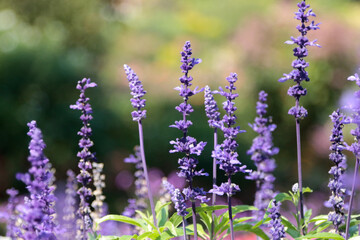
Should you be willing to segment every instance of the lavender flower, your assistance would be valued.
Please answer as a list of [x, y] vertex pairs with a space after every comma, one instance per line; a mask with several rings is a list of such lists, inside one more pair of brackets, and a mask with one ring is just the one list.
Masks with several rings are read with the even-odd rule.
[[[183, 239], [185, 240], [187, 239], [186, 230], [186, 222], [185, 218], [188, 213], [186, 209], [186, 203], [184, 197], [179, 189], [176, 188], [171, 184], [167, 181], [166, 180], [162, 182], [165, 188], [166, 188], [169, 193], [171, 197], [171, 199], [174, 204], [178, 215], [182, 217], [183, 221]], [[196, 233], [194, 229], [194, 235]], [[193, 228], [196, 229], [195, 227]]]
[[155, 211], [155, 206], [154, 206], [152, 194], [150, 186], [150, 182], [146, 163], [144, 146], [143, 135], [142, 121], [146, 116], [146, 110], [142, 110], [145, 106], [146, 100], [141, 98], [147, 93], [143, 88], [142, 84], [139, 79], [135, 72], [128, 66], [124, 64], [124, 67], [129, 83], [130, 90], [133, 97], [131, 100], [132, 105], [136, 110], [132, 112], [133, 121], [137, 121], [138, 123], [139, 136], [140, 148], [140, 152], [145, 179], [147, 184], [148, 196], [153, 217], [153, 221], [155, 226], [157, 227], [157, 223]]
[[63, 226], [64, 230], [63, 237], [65, 239], [69, 239], [73, 238], [76, 234], [76, 228], [73, 227], [76, 226], [76, 217], [75, 215], [76, 209], [77, 183], [75, 175], [75, 174], [70, 168], [67, 172], [67, 177], [68, 175], [66, 186], [65, 194], [66, 194], [64, 207], [63, 210], [63, 214], [64, 214], [63, 218], [64, 222]]
[[273, 146], [272, 137], [272, 132], [276, 129], [276, 125], [271, 123], [271, 117], [266, 117], [267, 109], [268, 105], [266, 103], [268, 94], [263, 91], [259, 91], [259, 100], [257, 103], [256, 111], [258, 115], [255, 119], [254, 123], [249, 125], [258, 135], [253, 141], [251, 148], [246, 153], [251, 156], [251, 158], [254, 162], [257, 169], [251, 173], [247, 178], [256, 181], [256, 188], [257, 190], [255, 196], [254, 206], [259, 209], [256, 214], [258, 220], [262, 219], [268, 206], [270, 201], [274, 196], [274, 187], [273, 183], [275, 179], [272, 173], [276, 167], [275, 161], [272, 157], [279, 152], [279, 149]]
[[105, 175], [103, 174], [103, 170], [104, 164], [102, 163], [94, 162], [92, 163], [93, 167], [93, 176], [95, 189], [93, 192], [94, 197], [95, 195], [95, 200], [93, 201], [91, 205], [94, 209], [91, 216], [94, 221], [104, 216], [104, 203], [105, 197], [103, 194], [103, 189], [105, 186]]
[[141, 98], [146, 94], [146, 92], [143, 88], [142, 84], [135, 72], [127, 65], [124, 65], [125, 72], [127, 76], [128, 82], [129, 80], [129, 86], [131, 91], [132, 99], [130, 100], [132, 105], [136, 110], [132, 112], [133, 121], [139, 121], [146, 118], [146, 110], [142, 110], [145, 106], [146, 100]]
[[271, 229], [270, 228], [270, 233], [272, 236], [272, 240], [280, 240], [285, 237], [285, 232], [283, 224], [282, 225], [281, 220], [280, 207], [281, 203], [276, 201], [277, 200], [273, 200], [272, 202], [272, 206], [269, 210], [268, 208], [269, 216], [271, 218], [269, 226]]
[[221, 127], [220, 118], [220, 114], [216, 101], [214, 100], [213, 93], [208, 85], [207, 87], [206, 85], [204, 92], [205, 103], [204, 101], [205, 109], [206, 116], [209, 118], [208, 123], [211, 128], [219, 128]]
[[[351, 215], [353, 200], [355, 193], [355, 189], [356, 179], [358, 171], [360, 159], [360, 106], [358, 105], [350, 105], [352, 106], [348, 106], [352, 111], [353, 112], [351, 118], [345, 123], [353, 123], [357, 125], [356, 129], [351, 130], [351, 135], [353, 135], [355, 139], [355, 141], [351, 146], [347, 147], [347, 150], [351, 151], [354, 155], [356, 159], [354, 175], [352, 186], [352, 190], [351, 192], [346, 227], [345, 239], [348, 239], [349, 235], [349, 229], [350, 225]], [[351, 81], [355, 81], [358, 86], [360, 87], [360, 78], [359, 76], [356, 72], [354, 75], [349, 77], [348, 80]], [[360, 90], [359, 90], [354, 93], [355, 98], [360, 99]]]
[[31, 138], [29, 149], [30, 154], [27, 160], [32, 164], [27, 174], [17, 174], [17, 178], [25, 183], [30, 194], [30, 196], [25, 198], [25, 205], [20, 210], [20, 216], [23, 221], [21, 228], [23, 232], [22, 237], [27, 240], [40, 239], [45, 236], [48, 239], [56, 239], [55, 234], [57, 227], [54, 221], [54, 216], [55, 212], [54, 207], [56, 199], [53, 193], [54, 189], [52, 185], [53, 180], [53, 175], [51, 171], [51, 165], [48, 158], [44, 154], [44, 150], [46, 146], [43, 140], [42, 132], [37, 126], [36, 121], [32, 121], [28, 123], [29, 130], [28, 134]]
[[291, 37], [291, 40], [284, 42], [287, 44], [294, 44], [299, 45], [293, 49], [293, 55], [298, 58], [292, 62], [292, 66], [294, 69], [288, 74], [284, 74], [284, 77], [279, 79], [280, 82], [284, 82], [288, 80], [293, 80], [296, 84], [288, 89], [288, 95], [294, 97], [296, 101], [296, 106], [292, 107], [289, 111], [289, 115], [293, 115], [297, 119], [303, 118], [307, 116], [307, 110], [303, 107], [299, 105], [299, 100], [301, 96], [305, 96], [307, 94], [307, 90], [301, 86], [301, 81], [309, 81], [308, 73], [306, 69], [310, 64], [303, 59], [308, 56], [307, 46], [315, 46], [320, 47], [320, 45], [316, 44], [317, 40], [311, 41], [306, 37], [308, 31], [313, 30], [319, 29], [319, 24], [315, 24], [314, 21], [307, 25], [310, 16], [316, 16], [312, 9], [307, 10], [311, 5], [306, 4], [305, 0], [297, 4], [299, 8], [298, 12], [295, 13], [295, 19], [301, 21], [301, 24], [297, 26], [297, 30], [300, 32], [301, 36], [296, 37], [298, 38]]
[[[223, 104], [223, 107], [226, 112], [222, 120], [221, 130], [224, 134], [225, 140], [219, 145], [215, 147], [217, 148], [213, 151], [212, 156], [217, 159], [217, 164], [219, 164], [219, 168], [225, 172], [225, 174], [228, 178], [237, 173], [238, 172], [245, 172], [246, 166], [241, 164], [241, 163], [238, 159], [238, 154], [236, 151], [238, 144], [235, 139], [239, 133], [245, 132], [244, 130], [240, 130], [240, 127], [234, 127], [237, 118], [235, 112], [237, 109], [234, 101], [238, 94], [232, 92], [237, 89], [234, 84], [237, 80], [237, 73], [231, 73], [229, 77], [226, 78], [230, 85], [225, 87], [230, 91], [226, 92], [220, 87], [219, 93], [227, 99]], [[228, 191], [231, 189], [230, 185], [223, 184], [219, 187], [214, 186], [214, 189], [216, 189], [218, 195], [226, 194], [231, 196], [235, 193]], [[221, 194], [221, 188], [223, 191]], [[235, 189], [239, 189], [238, 187]]]
[[180, 190], [176, 188], [170, 183], [166, 181], [163, 182], [164, 186], [170, 194], [172, 202], [174, 203], [176, 209], [179, 216], [185, 217], [188, 213], [186, 210], [186, 205], [185, 200]]
[[[205, 88], [204, 94], [205, 102], [204, 101], [206, 117], [207, 116], [209, 118], [208, 123], [211, 128], [214, 128], [214, 150], [218, 144], [218, 140], [217, 129], [221, 127], [220, 114], [216, 101], [214, 100], [213, 93], [208, 85]], [[216, 185], [217, 171], [217, 169], [216, 158], [213, 158], [213, 185]], [[217, 194], [213, 193], [212, 198], [212, 205], [215, 205], [216, 199], [216, 195]]]
[[77, 155], [80, 159], [78, 165], [80, 172], [77, 177], [77, 181], [80, 183], [81, 187], [77, 192], [80, 198], [79, 209], [77, 213], [80, 219], [78, 226], [77, 239], [83, 240], [87, 239], [87, 233], [92, 227], [91, 210], [90, 205], [91, 199], [93, 195], [92, 189], [89, 187], [91, 182], [93, 181], [92, 176], [90, 172], [93, 169], [92, 164], [95, 160], [95, 154], [90, 151], [90, 148], [94, 145], [90, 138], [92, 134], [92, 130], [90, 126], [90, 120], [92, 120], [92, 108], [89, 102], [89, 98], [85, 96], [85, 90], [94, 87], [98, 86], [88, 78], [84, 78], [78, 82], [76, 87], [80, 92], [80, 96], [78, 100], [75, 105], [70, 105], [70, 108], [73, 109], [80, 110], [82, 114], [80, 118], [82, 121], [83, 125], [78, 134], [81, 138], [79, 141], [79, 146], [81, 149]]
[[345, 145], [343, 137], [343, 129], [344, 125], [345, 117], [339, 110], [333, 112], [330, 117], [334, 125], [332, 131], [332, 135], [330, 136], [330, 140], [332, 144], [330, 148], [332, 152], [329, 156], [330, 160], [336, 165], [332, 167], [329, 172], [334, 177], [330, 181], [328, 185], [332, 193], [327, 203], [329, 205], [335, 210], [331, 211], [328, 215], [328, 220], [332, 222], [334, 226], [337, 233], [339, 233], [339, 227], [345, 222], [344, 211], [344, 199], [346, 194], [346, 190], [343, 185], [342, 178], [346, 168], [346, 156], [341, 152], [345, 149]]
[[147, 207], [146, 201], [147, 195], [147, 185], [146, 180], [144, 174], [142, 162], [141, 157], [141, 151], [139, 146], [135, 146], [135, 155], [131, 154], [128, 158], [125, 158], [124, 162], [128, 163], [132, 163], [135, 164], [136, 169], [137, 169], [134, 175], [136, 179], [135, 182], [135, 191], [136, 199], [129, 199], [129, 204], [127, 208], [125, 208], [123, 215], [131, 217], [135, 217], [135, 210], [144, 211]]
[[185, 200], [189, 200], [192, 202], [194, 231], [194, 239], [197, 239], [196, 217], [195, 206], [195, 201], [199, 200], [203, 202], [207, 200], [205, 193], [201, 188], [193, 188], [193, 178], [196, 176], [207, 176], [209, 175], [202, 170], [196, 170], [198, 162], [194, 155], [200, 156], [207, 142], [198, 142], [195, 138], [188, 136], [188, 129], [192, 124], [191, 120], [187, 120], [187, 117], [193, 110], [192, 106], [188, 103], [190, 97], [200, 92], [197, 87], [193, 90], [190, 89], [193, 78], [189, 75], [189, 71], [197, 64], [202, 61], [191, 57], [192, 53], [191, 45], [188, 40], [185, 44], [181, 53], [181, 61], [182, 63], [181, 68], [184, 75], [179, 79], [182, 84], [181, 86], [175, 88], [175, 90], [179, 91], [179, 95], [185, 100], [180, 105], [175, 108], [177, 110], [183, 115], [183, 119], [175, 122], [171, 127], [176, 128], [183, 132], [183, 136], [169, 143], [173, 145], [173, 150], [170, 150], [170, 153], [180, 152], [186, 155], [178, 160], [179, 166], [180, 164], [178, 175], [180, 177], [184, 177], [189, 183], [189, 187], [182, 190], [185, 196]]
[[[300, 120], [308, 115], [307, 111], [299, 102], [301, 96], [305, 96], [307, 94], [307, 90], [301, 86], [301, 82], [306, 81], [310, 81], [306, 68], [310, 65], [304, 59], [308, 54], [307, 46], [314, 46], [321, 47], [315, 42], [318, 40], [310, 41], [306, 36], [308, 31], [319, 29], [319, 24], [317, 24], [313, 21], [309, 24], [309, 17], [314, 17], [316, 16], [308, 4], [304, 0], [297, 4], [299, 10], [295, 14], [295, 19], [299, 20], [302, 23], [296, 27], [301, 34], [298, 38], [291, 37], [291, 40], [284, 42], [287, 44], [294, 44], [299, 45], [293, 49], [293, 55], [298, 58], [292, 62], [292, 66], [294, 69], [288, 74], [284, 74], [284, 77], [279, 79], [280, 82], [284, 82], [288, 80], [293, 80], [296, 84], [288, 89], [288, 95], [295, 97], [295, 106], [291, 108], [288, 112], [289, 115], [295, 116], [296, 126], [297, 154], [298, 172], [299, 193], [300, 197], [299, 201], [300, 223], [304, 218], [303, 200], [302, 181], [301, 152], [300, 131]], [[303, 234], [305, 234], [305, 230], [303, 227]]]
[[246, 166], [241, 164], [241, 163], [238, 159], [238, 154], [236, 151], [238, 144], [235, 139], [239, 133], [245, 132], [244, 130], [240, 130], [240, 127], [234, 127], [237, 118], [235, 114], [236, 109], [234, 99], [239, 96], [237, 93], [233, 93], [236, 89], [235, 85], [234, 85], [237, 80], [237, 73], [231, 73], [229, 77], [226, 78], [230, 85], [225, 87], [229, 92], [224, 91], [220, 86], [219, 94], [225, 97], [226, 101], [223, 103], [223, 107], [226, 113], [223, 118], [222, 121], [221, 129], [224, 134], [224, 140], [221, 144], [216, 146], [215, 150], [213, 151], [212, 156], [217, 159], [217, 164], [219, 164], [219, 168], [223, 170], [228, 178], [227, 183], [223, 183], [219, 186], [214, 185], [210, 192], [215, 193], [218, 195], [222, 195], [226, 194], [228, 198], [228, 206], [230, 225], [231, 235], [231, 239], [234, 240], [234, 234], [232, 214], [231, 196], [240, 190], [239, 186], [231, 182], [231, 177], [235, 174], [239, 172], [246, 172]]
[[19, 226], [17, 225], [18, 215], [16, 209], [17, 203], [18, 205], [18, 200], [17, 198], [18, 192], [16, 189], [12, 188], [11, 189], [7, 189], [6, 192], [9, 196], [7, 207], [8, 211], [9, 211], [9, 215], [7, 219], [7, 229], [6, 236], [12, 239], [16, 239], [21, 236], [21, 232]]

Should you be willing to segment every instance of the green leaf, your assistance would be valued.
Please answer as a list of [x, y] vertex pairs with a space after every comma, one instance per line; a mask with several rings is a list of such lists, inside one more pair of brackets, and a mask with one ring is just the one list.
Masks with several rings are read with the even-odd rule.
[[275, 196], [275, 200], [278, 202], [288, 201], [292, 201], [292, 197], [287, 193], [280, 193]]
[[176, 229], [172, 222], [168, 221], [165, 223], [165, 226], [170, 232], [173, 236], [176, 236], [177, 234]]
[[296, 227], [286, 218], [282, 216], [281, 218], [282, 220], [283, 225], [287, 228], [286, 231], [288, 234], [294, 238], [299, 237], [300, 235], [300, 234]]
[[205, 225], [210, 232], [211, 228], [211, 220], [212, 222], [211, 216], [209, 219], [209, 217], [206, 213], [202, 212], [199, 212], [200, 219]]
[[303, 193], [311, 193], [314, 191], [308, 187], [303, 187]]
[[[254, 227], [250, 224], [237, 224], [235, 225], [234, 226], [234, 231], [245, 231], [254, 233], [258, 236], [265, 240], [270, 240], [270, 238], [259, 228], [252, 228]], [[228, 230], [228, 234], [229, 232], [231, 230]]]
[[240, 205], [232, 207], [232, 211], [233, 215], [246, 211], [250, 211], [259, 210], [256, 207], [247, 205]]
[[156, 229], [156, 228], [153, 222], [152, 223], [152, 219], [148, 219], [150, 218], [145, 215], [145, 214], [138, 210], [136, 210], [136, 213], [140, 215], [140, 216], [146, 223], [152, 227], [152, 229]]
[[215, 232], [215, 234], [219, 232], [220, 233], [224, 232], [229, 226], [228, 224], [229, 220], [227, 212], [218, 217], [222, 217], [220, 223], [215, 225], [214, 234]]
[[107, 215], [97, 220], [96, 219], [96, 224], [95, 228], [97, 229], [99, 224], [106, 221], [110, 221], [109, 220], [121, 222], [136, 226], [141, 227], [143, 227], [141, 223], [138, 220], [134, 219], [121, 215]]
[[[196, 207], [196, 213], [198, 213], [206, 211], [206, 212], [211, 211], [219, 210], [223, 209], [227, 209], [229, 207], [226, 205], [215, 205], [213, 206], [204, 206]], [[191, 208], [189, 208], [189, 212], [191, 213]]]
[[[167, 203], [163, 205], [159, 207], [158, 207], [157, 211], [156, 216], [158, 224], [159, 228], [160, 227], [164, 226], [166, 222], [168, 219], [168, 207], [169, 203]], [[158, 204], [156, 205], [158, 206]]]
[[120, 237], [116, 236], [102, 236], [98, 239], [101, 240], [128, 240], [137, 239], [137, 235], [124, 235]]
[[300, 240], [301, 239], [314, 239], [312, 238], [326, 239], [343, 240], [345, 239], [341, 236], [337, 234], [333, 233], [322, 232], [322, 233], [311, 234], [307, 234], [307, 235], [296, 238], [296, 239]]
[[159, 200], [156, 204], [155, 208], [155, 212], [158, 213], [160, 212], [158, 211], [160, 211], [167, 206], [168, 206], [172, 203], [170, 202], [169, 202], [162, 204], [161, 203]]
[[314, 222], [318, 222], [319, 220], [319, 224], [323, 222], [328, 220], [328, 215], [318, 215], [320, 216], [316, 216], [309, 221], [309, 223]]

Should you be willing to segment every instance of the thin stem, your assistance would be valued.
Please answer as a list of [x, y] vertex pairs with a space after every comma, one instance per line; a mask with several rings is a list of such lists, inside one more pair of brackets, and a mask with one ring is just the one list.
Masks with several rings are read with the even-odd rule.
[[154, 205], [152, 194], [150, 187], [150, 182], [148, 174], [146, 162], [145, 157], [144, 145], [143, 136], [143, 130], [141, 120], [139, 120], [138, 123], [139, 135], [140, 147], [142, 162], [144, 173], [147, 184], [149, 201], [150, 201], [150, 205], [153, 217], [153, 221], [156, 228], [158, 227], [156, 217]]
[[[216, 158], [213, 158], [213, 185], [216, 185], [217, 171], [217, 169]], [[211, 226], [210, 239], [213, 240], [214, 238], [214, 227], [215, 229], [214, 222], [214, 211], [212, 214], [212, 221]], [[214, 128], [214, 151], [218, 143], [218, 139], [217, 128]], [[212, 195], [212, 206], [214, 206], [216, 202], [216, 195], [214, 192]]]
[[197, 240], [197, 227], [196, 214], [196, 210], [195, 203], [196, 202], [192, 201], [192, 215], [194, 230], [194, 240]]
[[[235, 239], [234, 234], [233, 223], [232, 210], [231, 197], [231, 193], [228, 193], [228, 206], [229, 218], [230, 224], [231, 236], [231, 240], [234, 240]], [[230, 187], [231, 190], [231, 176], [229, 176], [228, 179], [228, 183]]]
[[347, 219], [346, 226], [345, 240], [347, 240], [349, 237], [349, 232], [351, 216], [352, 207], [353, 203], [353, 199], [355, 194], [355, 188], [356, 180], [358, 172], [359, 163], [360, 159], [358, 158], [356, 158], [355, 168], [353, 180], [352, 185], [352, 193], [351, 191], [349, 206]]
[[[296, 119], [296, 130], [297, 150], [297, 157], [298, 173], [298, 177], [299, 197], [299, 202], [300, 220], [300, 224], [304, 224], [304, 225], [301, 225], [302, 232], [305, 236], [305, 225], [303, 221], [304, 221], [304, 217], [303, 200], [303, 194], [302, 179], [302, 175], [301, 156], [301, 150], [300, 131], [300, 120], [298, 119]], [[296, 106], [298, 109], [299, 105], [299, 99], [297, 99], [296, 102]]]
[[184, 216], [183, 219], [183, 232], [184, 238], [182, 239], [187, 240], [186, 229], [186, 221]]

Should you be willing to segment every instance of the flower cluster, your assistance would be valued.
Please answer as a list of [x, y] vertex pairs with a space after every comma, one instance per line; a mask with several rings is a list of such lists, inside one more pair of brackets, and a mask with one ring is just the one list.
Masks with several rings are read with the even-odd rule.
[[93, 220], [96, 220], [104, 216], [105, 211], [104, 210], [104, 203], [105, 197], [103, 194], [103, 188], [105, 188], [105, 174], [104, 176], [103, 171], [104, 163], [94, 162], [92, 163], [93, 167], [92, 171], [93, 173], [94, 185], [95, 189], [92, 194], [96, 197], [95, 198], [91, 205], [94, 209], [91, 216]]
[[188, 213], [186, 210], [186, 204], [183, 196], [180, 190], [174, 187], [173, 185], [166, 181], [164, 181], [163, 184], [164, 186], [170, 194], [172, 202], [173, 202], [177, 211], [177, 214], [180, 216], [185, 217]]
[[93, 118], [91, 114], [92, 114], [92, 108], [89, 102], [89, 98], [85, 96], [86, 89], [95, 87], [98, 85], [89, 79], [85, 78], [78, 81], [76, 88], [80, 91], [80, 96], [75, 105], [70, 105], [70, 108], [73, 109], [80, 110], [82, 114], [80, 118], [82, 121], [83, 125], [78, 134], [81, 138], [79, 141], [79, 147], [82, 149], [76, 154], [79, 159], [78, 167], [80, 168], [80, 172], [78, 176], [77, 175], [77, 180], [81, 185], [80, 189], [77, 192], [80, 197], [80, 202], [79, 206], [78, 215], [80, 218], [78, 233], [78, 239], [87, 239], [87, 231], [92, 228], [92, 224], [90, 202], [93, 195], [92, 189], [90, 188], [90, 184], [93, 180], [90, 172], [93, 168], [92, 165], [95, 160], [95, 154], [90, 151], [90, 148], [94, 145], [90, 138], [92, 134], [92, 130], [90, 126], [90, 122]]
[[65, 202], [63, 210], [63, 218], [64, 222], [62, 226], [64, 230], [63, 237], [65, 239], [69, 239], [73, 238], [76, 234], [76, 230], [74, 227], [76, 224], [76, 218], [75, 214], [76, 210], [77, 183], [75, 174], [72, 170], [68, 170], [67, 173], [68, 178], [67, 179], [65, 194], [66, 194], [65, 198]]
[[328, 185], [332, 193], [329, 200], [328, 199], [327, 205], [331, 206], [335, 211], [330, 212], [328, 216], [328, 220], [332, 222], [337, 232], [339, 232], [339, 228], [341, 224], [343, 224], [345, 219], [344, 214], [344, 201], [346, 190], [343, 185], [342, 178], [346, 168], [346, 156], [341, 152], [345, 149], [345, 145], [343, 137], [343, 130], [344, 125], [345, 117], [339, 110], [333, 112], [330, 117], [334, 125], [332, 131], [330, 138], [332, 144], [330, 147], [331, 153], [329, 156], [330, 160], [336, 165], [332, 167], [329, 172], [334, 177], [330, 181]]
[[285, 231], [284, 226], [281, 222], [281, 220], [280, 207], [281, 203], [276, 201], [277, 200], [273, 200], [272, 203], [272, 207], [268, 209], [269, 214], [269, 218], [271, 218], [269, 225], [270, 229], [270, 233], [272, 236], [272, 240], [280, 240], [285, 237]]
[[18, 202], [17, 196], [19, 192], [16, 189], [12, 188], [11, 189], [7, 189], [6, 192], [9, 196], [7, 207], [8, 212], [7, 227], [7, 237], [12, 238], [10, 239], [15, 239], [19, 236], [21, 236], [21, 232], [19, 226], [17, 225], [17, 221], [18, 217], [16, 211], [16, 207], [18, 203]]
[[221, 127], [220, 114], [216, 101], [214, 100], [213, 93], [210, 88], [209, 86], [206, 86], [204, 90], [204, 97], [205, 101], [204, 101], [206, 117], [207, 115], [208, 119], [208, 123], [211, 128], [219, 128]]
[[259, 101], [257, 102], [256, 111], [258, 115], [255, 119], [254, 123], [249, 125], [258, 135], [253, 141], [251, 148], [247, 152], [251, 157], [254, 162], [257, 169], [251, 172], [247, 178], [256, 181], [256, 188], [257, 190], [255, 196], [254, 206], [260, 209], [256, 213], [258, 219], [262, 219], [265, 213], [265, 209], [267, 208], [270, 201], [274, 196], [274, 183], [275, 178], [272, 173], [276, 166], [273, 156], [279, 152], [279, 149], [273, 146], [272, 132], [276, 129], [276, 125], [271, 123], [271, 117], [266, 117], [267, 109], [268, 105], [266, 103], [268, 94], [264, 91], [260, 91], [259, 96]]
[[141, 211], [147, 208], [146, 200], [147, 196], [147, 190], [148, 192], [146, 181], [144, 174], [143, 168], [140, 151], [140, 147], [139, 146], [135, 146], [135, 155], [131, 154], [128, 158], [125, 158], [124, 162], [129, 163], [135, 164], [136, 171], [134, 174], [136, 179], [135, 182], [135, 191], [136, 199], [129, 199], [128, 203], [130, 204], [126, 207], [126, 208], [123, 213], [123, 215], [130, 217], [135, 217], [135, 210], [137, 210]]
[[[234, 85], [237, 80], [237, 73], [231, 73], [229, 77], [226, 78], [229, 84], [230, 85], [225, 87], [230, 91], [228, 92], [224, 91], [221, 87], [219, 90], [219, 94], [225, 97], [226, 101], [223, 103], [223, 107], [226, 113], [223, 118], [221, 128], [225, 138], [221, 145], [216, 146], [215, 150], [213, 151], [212, 156], [217, 159], [217, 164], [219, 164], [219, 168], [223, 170], [228, 178], [238, 172], [245, 172], [246, 166], [241, 164], [241, 163], [238, 159], [238, 154], [236, 150], [238, 148], [238, 144], [235, 139], [239, 133], [245, 132], [244, 130], [240, 130], [240, 126], [234, 127], [237, 118], [235, 114], [236, 109], [234, 100], [238, 97], [238, 93], [233, 93], [236, 89], [235, 85]], [[233, 186], [230, 182], [224, 183], [219, 186], [214, 185], [212, 190], [209, 192], [215, 192], [219, 195], [227, 194], [228, 195], [233, 195], [235, 190], [239, 191], [241, 189], [237, 186]]]
[[319, 29], [319, 24], [315, 24], [313, 20], [309, 25], [308, 23], [311, 16], [316, 17], [315, 13], [310, 9], [310, 5], [306, 4], [305, 0], [304, 0], [298, 4], [299, 9], [295, 14], [295, 19], [301, 21], [301, 24], [297, 26], [297, 30], [302, 34], [296, 38], [292, 37], [291, 36], [291, 40], [284, 42], [287, 44], [294, 44], [299, 45], [293, 49], [293, 55], [298, 58], [292, 62], [292, 66], [294, 69], [288, 74], [284, 74], [284, 77], [279, 79], [280, 82], [284, 82], [288, 80], [293, 80], [296, 84], [288, 89], [288, 95], [294, 97], [296, 101], [296, 105], [289, 110], [289, 115], [293, 115], [296, 119], [300, 119], [307, 116], [307, 110], [303, 107], [299, 105], [299, 100], [301, 96], [305, 96], [307, 94], [307, 90], [301, 86], [301, 81], [309, 81], [308, 73], [306, 69], [310, 64], [303, 59], [308, 56], [307, 46], [314, 46], [321, 47], [315, 42], [318, 40], [310, 41], [306, 36], [309, 30], [315, 30]]
[[178, 160], [180, 170], [178, 173], [179, 177], [184, 177], [189, 183], [189, 187], [184, 189], [183, 191], [186, 200], [199, 200], [204, 201], [208, 200], [204, 196], [205, 192], [200, 188], [194, 188], [192, 185], [194, 176], [205, 176], [209, 175], [202, 170], [196, 170], [198, 160], [193, 155], [200, 156], [207, 142], [199, 142], [194, 138], [187, 135], [188, 129], [193, 123], [185, 118], [194, 110], [188, 102], [189, 98], [190, 97], [201, 91], [197, 87], [193, 90], [190, 89], [193, 78], [189, 75], [189, 71], [197, 64], [202, 61], [199, 59], [191, 58], [192, 52], [190, 41], [187, 41], [184, 46], [183, 51], [181, 54], [181, 61], [182, 63], [181, 68], [184, 75], [179, 79], [182, 84], [181, 86], [174, 88], [179, 91], [179, 95], [183, 97], [184, 101], [174, 109], [178, 110], [183, 115], [183, 119], [175, 122], [171, 127], [177, 128], [183, 132], [183, 136], [169, 143], [173, 145], [173, 150], [170, 150], [170, 153], [180, 152], [186, 155]]
[[17, 174], [17, 178], [25, 183], [30, 194], [30, 196], [25, 198], [24, 206], [21, 207], [20, 212], [20, 217], [23, 221], [21, 227], [22, 233], [20, 237], [29, 240], [45, 238], [50, 239], [56, 239], [55, 234], [57, 227], [54, 218], [55, 211], [54, 207], [56, 199], [53, 192], [55, 188], [52, 186], [53, 180], [53, 174], [51, 171], [51, 165], [48, 159], [43, 152], [46, 146], [43, 140], [42, 132], [37, 126], [36, 121], [32, 121], [28, 123], [29, 130], [28, 134], [31, 138], [29, 149], [30, 154], [27, 160], [31, 163], [31, 167], [28, 173], [22, 174]]
[[146, 94], [146, 92], [143, 88], [141, 82], [136, 74], [128, 65], [124, 65], [125, 72], [127, 76], [127, 78], [129, 82], [129, 86], [131, 91], [132, 99], [130, 100], [132, 105], [136, 110], [132, 112], [133, 121], [139, 121], [142, 119], [146, 118], [146, 110], [142, 110], [145, 106], [146, 100], [141, 98]]

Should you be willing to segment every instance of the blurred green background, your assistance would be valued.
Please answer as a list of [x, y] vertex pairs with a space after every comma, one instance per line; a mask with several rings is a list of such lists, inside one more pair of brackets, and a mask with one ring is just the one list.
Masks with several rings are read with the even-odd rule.
[[[182, 100], [173, 88], [179, 85], [178, 79], [181, 75], [179, 54], [186, 39], [192, 42], [194, 56], [204, 60], [192, 70], [194, 84], [203, 87], [208, 84], [213, 88], [225, 85], [225, 78], [231, 71], [239, 74], [238, 91], [240, 96], [236, 103], [238, 108], [238, 124], [247, 131], [239, 137], [240, 160], [253, 167], [246, 152], [256, 134], [247, 126], [255, 118], [255, 106], [258, 91], [263, 90], [269, 92], [269, 111], [278, 127], [274, 134], [274, 142], [281, 150], [277, 157], [276, 186], [279, 191], [287, 190], [297, 181], [294, 120], [286, 113], [295, 101], [286, 94], [290, 83], [281, 84], [277, 81], [283, 74], [291, 71], [292, 47], [283, 43], [291, 37], [298, 34], [295, 27], [298, 23], [293, 17], [297, 1], [289, 0], [220, 1], [180, 0], [24, 0], [20, 1], [0, 0], [0, 152], [0, 198], [5, 199], [5, 189], [13, 186], [24, 190], [24, 185], [15, 180], [15, 172], [27, 172], [28, 141], [26, 122], [35, 119], [42, 130], [47, 146], [46, 153], [56, 169], [56, 177], [59, 182], [64, 181], [66, 170], [72, 167], [77, 173], [78, 130], [81, 126], [79, 112], [68, 109], [78, 98], [78, 92], [75, 88], [77, 80], [88, 76], [100, 86], [87, 92], [94, 109], [93, 132], [94, 149], [99, 160], [105, 162], [106, 184], [105, 192], [112, 212], [121, 212], [128, 197], [133, 195], [122, 182], [126, 180], [132, 181], [129, 172], [134, 170], [132, 165], [122, 163], [138, 142], [137, 124], [131, 120], [128, 84], [122, 66], [127, 63], [136, 71], [148, 92], [146, 96], [148, 116], [144, 123], [145, 144], [148, 165], [157, 177], [173, 173], [177, 167], [177, 157], [169, 153], [169, 141], [181, 135], [178, 130], [167, 127], [181, 117], [174, 107]], [[346, 81], [347, 77], [355, 72], [360, 61], [360, 2], [347, 0], [318, 0], [310, 2], [317, 16], [316, 21], [321, 23], [321, 29], [310, 34], [311, 39], [317, 38], [323, 48], [319, 49], [312, 48], [308, 57], [311, 82], [306, 84], [308, 95], [301, 100], [309, 112], [309, 117], [302, 121], [303, 170], [304, 184], [327, 194], [328, 170], [331, 164], [328, 158], [329, 137], [331, 127], [328, 116], [338, 105], [340, 97], [355, 85]], [[190, 99], [196, 110], [190, 117], [194, 124], [190, 129], [190, 135], [209, 143], [200, 160], [200, 167], [211, 173], [212, 130], [208, 127], [203, 105], [203, 95], [199, 95]], [[238, 175], [235, 179], [243, 190], [237, 197], [247, 204], [253, 201], [254, 184]], [[211, 184], [210, 178], [201, 178], [197, 182], [208, 190]], [[349, 165], [353, 166], [353, 159], [349, 158]], [[217, 98], [220, 106], [223, 99]]]

